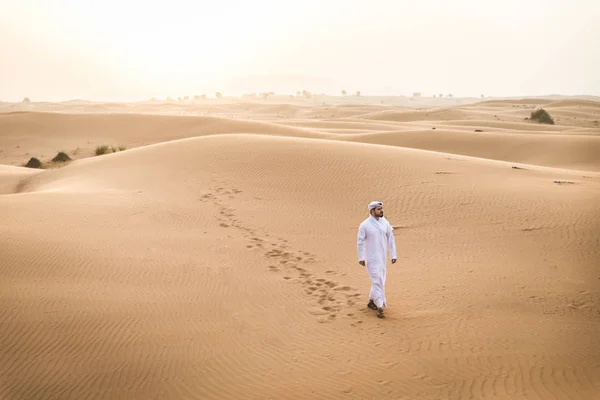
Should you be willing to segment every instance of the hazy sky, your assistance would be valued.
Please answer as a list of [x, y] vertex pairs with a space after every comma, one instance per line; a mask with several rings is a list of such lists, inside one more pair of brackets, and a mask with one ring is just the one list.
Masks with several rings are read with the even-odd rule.
[[316, 92], [338, 93], [342, 89], [367, 95], [452, 93], [456, 96], [507, 96], [557, 94], [600, 94], [600, 0], [239, 0], [180, 1], [76, 0], [0, 0], [0, 101], [21, 101], [26, 95], [34, 101], [54, 101], [78, 98], [101, 100], [133, 100], [157, 97], [194, 95], [222, 90], [225, 95], [248, 91], [269, 91], [289, 93], [304, 89]]

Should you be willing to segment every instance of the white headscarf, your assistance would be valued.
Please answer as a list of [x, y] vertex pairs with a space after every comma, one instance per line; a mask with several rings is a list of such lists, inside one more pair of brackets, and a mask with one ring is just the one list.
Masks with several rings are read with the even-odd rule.
[[383, 206], [383, 203], [378, 201], [372, 201], [368, 206], [369, 211], [370, 211], [375, 208], [379, 206]]

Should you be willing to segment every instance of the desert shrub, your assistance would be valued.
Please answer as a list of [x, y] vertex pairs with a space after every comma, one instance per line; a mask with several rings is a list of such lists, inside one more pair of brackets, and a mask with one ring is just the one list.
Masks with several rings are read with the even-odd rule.
[[122, 145], [118, 147], [119, 151], [124, 151], [126, 148], [126, 146]]
[[51, 160], [54, 162], [63, 162], [70, 161], [71, 159], [66, 153], [61, 151]]
[[531, 112], [530, 120], [536, 120], [540, 123], [550, 124], [554, 124], [554, 121], [550, 115], [542, 108], [536, 110]]
[[102, 155], [108, 152], [108, 146], [106, 145], [100, 145], [102, 146], [97, 146], [95, 152], [96, 155]]
[[32, 168], [41, 168], [41, 163], [38, 158], [32, 157], [25, 166], [25, 167]]

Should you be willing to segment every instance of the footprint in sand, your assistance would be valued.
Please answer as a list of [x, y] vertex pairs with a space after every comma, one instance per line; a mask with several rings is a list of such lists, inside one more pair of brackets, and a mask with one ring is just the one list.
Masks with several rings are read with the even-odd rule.
[[337, 286], [333, 288], [336, 291], [348, 291], [352, 290], [352, 288], [348, 286]]
[[[263, 255], [266, 259], [271, 259], [271, 262], [278, 261], [276, 265], [268, 265], [268, 270], [272, 272], [289, 271], [293, 268], [298, 274], [297, 278], [289, 275], [283, 276], [284, 280], [300, 283], [308, 296], [314, 297], [320, 308], [318, 312], [311, 311], [321, 323], [330, 323], [336, 320], [338, 314], [342, 308], [355, 306], [355, 299], [361, 295], [357, 293], [350, 293], [356, 289], [325, 278], [317, 277], [307, 269], [299, 267], [296, 263], [311, 264], [316, 262], [316, 256], [307, 251], [294, 251], [290, 248], [288, 240], [280, 237], [275, 243], [263, 240], [257, 233], [257, 231], [244, 225], [243, 221], [235, 218], [234, 209], [228, 207], [219, 201], [215, 201], [222, 217], [220, 227], [233, 227], [242, 231], [245, 238], [248, 242], [245, 248], [252, 249], [269, 245], [270, 250], [266, 251]], [[234, 189], [226, 191], [222, 186], [215, 191], [223, 198], [228, 194], [241, 192]], [[326, 270], [325, 274], [332, 275], [337, 274], [335, 270]], [[205, 199], [215, 199], [211, 196], [206, 196]], [[270, 236], [265, 233], [264, 237]], [[350, 313], [351, 318], [354, 313]]]
[[330, 314], [326, 316], [322, 316], [316, 319], [320, 323], [329, 323], [333, 322], [336, 318], [336, 315], [334, 314]]
[[280, 257], [281, 255], [281, 251], [279, 250], [271, 250], [266, 253], [265, 254], [266, 257], [271, 258]]

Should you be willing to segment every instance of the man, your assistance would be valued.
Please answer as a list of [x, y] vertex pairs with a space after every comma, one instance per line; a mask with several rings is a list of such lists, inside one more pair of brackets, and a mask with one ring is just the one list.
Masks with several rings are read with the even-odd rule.
[[377, 311], [377, 317], [384, 318], [383, 307], [387, 307], [385, 295], [386, 265], [386, 261], [388, 249], [391, 257], [392, 263], [396, 263], [396, 250], [393, 229], [389, 223], [383, 216], [383, 203], [378, 201], [372, 201], [368, 206], [370, 216], [360, 224], [358, 231], [358, 248], [359, 264], [365, 266], [372, 282], [368, 307]]

